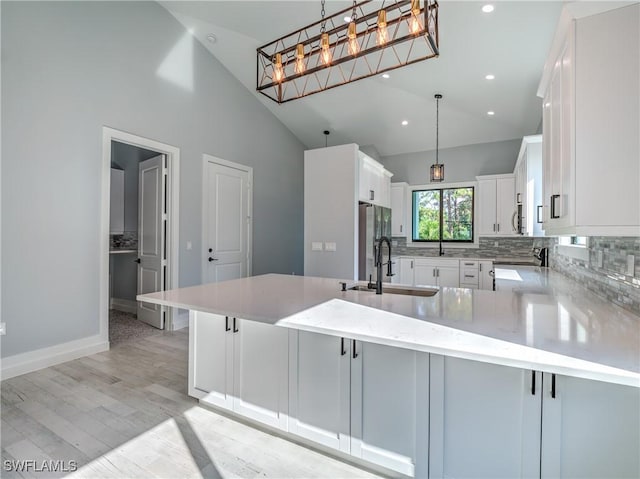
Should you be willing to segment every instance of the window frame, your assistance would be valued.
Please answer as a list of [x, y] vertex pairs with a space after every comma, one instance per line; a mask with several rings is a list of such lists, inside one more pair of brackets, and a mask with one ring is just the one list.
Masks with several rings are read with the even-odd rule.
[[[411, 207], [411, 228], [410, 241], [406, 241], [408, 245], [421, 246], [434, 245], [442, 243], [450, 247], [469, 248], [478, 245], [477, 241], [475, 224], [477, 215], [476, 200], [477, 182], [470, 182], [468, 183], [462, 183], [440, 184], [437, 186], [431, 184], [427, 185], [417, 185], [410, 188], [409, 195]], [[472, 215], [471, 228], [471, 239], [467, 240], [443, 239], [443, 199], [445, 190], [455, 190], [457, 189], [472, 189], [472, 198], [471, 211]], [[424, 191], [440, 191], [439, 232], [440, 239], [414, 239], [416, 212], [416, 204], [414, 200], [415, 193]]]

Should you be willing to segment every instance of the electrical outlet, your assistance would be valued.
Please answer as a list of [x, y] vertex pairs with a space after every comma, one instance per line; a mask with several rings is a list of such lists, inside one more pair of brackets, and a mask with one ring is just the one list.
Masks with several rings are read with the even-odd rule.
[[627, 255], [627, 267], [626, 274], [630, 276], [634, 276], [635, 274], [635, 256], [633, 255]]
[[6, 323], [2, 322], [0, 322], [0, 335], [6, 335]]
[[598, 250], [597, 253], [597, 267], [599, 268], [603, 268], [603, 252], [602, 250]]
[[499, 246], [499, 242], [497, 241], [494, 242], [494, 247], [498, 247]]
[[325, 242], [325, 251], [335, 252], [337, 247], [335, 242]]
[[191, 251], [192, 249], [192, 243], [191, 241], [187, 241], [186, 244], [186, 249], [187, 251]]

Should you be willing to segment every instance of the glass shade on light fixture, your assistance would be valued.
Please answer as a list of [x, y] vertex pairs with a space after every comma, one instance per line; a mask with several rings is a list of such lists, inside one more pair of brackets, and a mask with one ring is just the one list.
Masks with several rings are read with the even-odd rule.
[[273, 77], [274, 81], [278, 82], [282, 82], [284, 78], [284, 71], [282, 63], [282, 57], [280, 53], [279, 53], [275, 55], [274, 68], [274, 73]]
[[420, 8], [420, 0], [411, 0], [411, 16], [409, 22], [410, 32], [413, 34], [417, 34], [421, 32], [423, 28], [420, 18], [421, 9]]
[[301, 43], [296, 46], [296, 49], [295, 71], [297, 74], [301, 74], [305, 72], [306, 68], [304, 61], [304, 47]]
[[380, 10], [378, 14], [377, 27], [377, 35], [376, 42], [378, 46], [382, 46], [386, 44], [389, 39], [387, 26], [386, 15], [386, 10]]
[[332, 54], [330, 48], [329, 35], [326, 33], [322, 33], [321, 38], [321, 59], [323, 64], [327, 65], [331, 63], [332, 59]]
[[431, 164], [430, 173], [430, 181], [433, 182], [440, 182], [444, 181], [444, 164], [441, 164], [437, 163], [432, 165]]
[[350, 55], [356, 55], [360, 50], [360, 46], [357, 39], [357, 35], [356, 24], [355, 22], [350, 22], [348, 29], [348, 47]]

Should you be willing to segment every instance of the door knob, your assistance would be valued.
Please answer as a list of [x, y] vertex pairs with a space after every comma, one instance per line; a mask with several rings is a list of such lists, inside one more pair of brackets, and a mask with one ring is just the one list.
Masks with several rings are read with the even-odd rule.
[[208, 250], [209, 253], [212, 253], [213, 251], [212, 247], [211, 249], [210, 247]]
[[209, 257], [208, 260], [210, 262], [214, 261], [218, 261], [218, 259], [216, 258]]
[[141, 263], [141, 259], [139, 258], [138, 258], [134, 260], [134, 262], [139, 264]]

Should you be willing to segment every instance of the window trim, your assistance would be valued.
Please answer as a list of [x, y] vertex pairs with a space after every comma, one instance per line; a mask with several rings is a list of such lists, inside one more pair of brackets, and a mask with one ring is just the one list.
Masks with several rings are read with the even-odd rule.
[[473, 240], [442, 241], [443, 247], [451, 249], [475, 249], [479, 248], [479, 239], [476, 226], [479, 212], [478, 209], [478, 201], [476, 201], [476, 194], [478, 190], [478, 185], [477, 181], [466, 181], [462, 182], [457, 182], [436, 184], [432, 183], [416, 185], [411, 185], [407, 188], [408, 202], [411, 206], [410, 211], [411, 216], [410, 220], [411, 230], [407, 236], [406, 243], [407, 248], [439, 248], [440, 240], [413, 240], [413, 228], [414, 214], [413, 195], [414, 191], [455, 189], [460, 188], [473, 188], [473, 199], [472, 203], [473, 215], [473, 223], [472, 230]]

